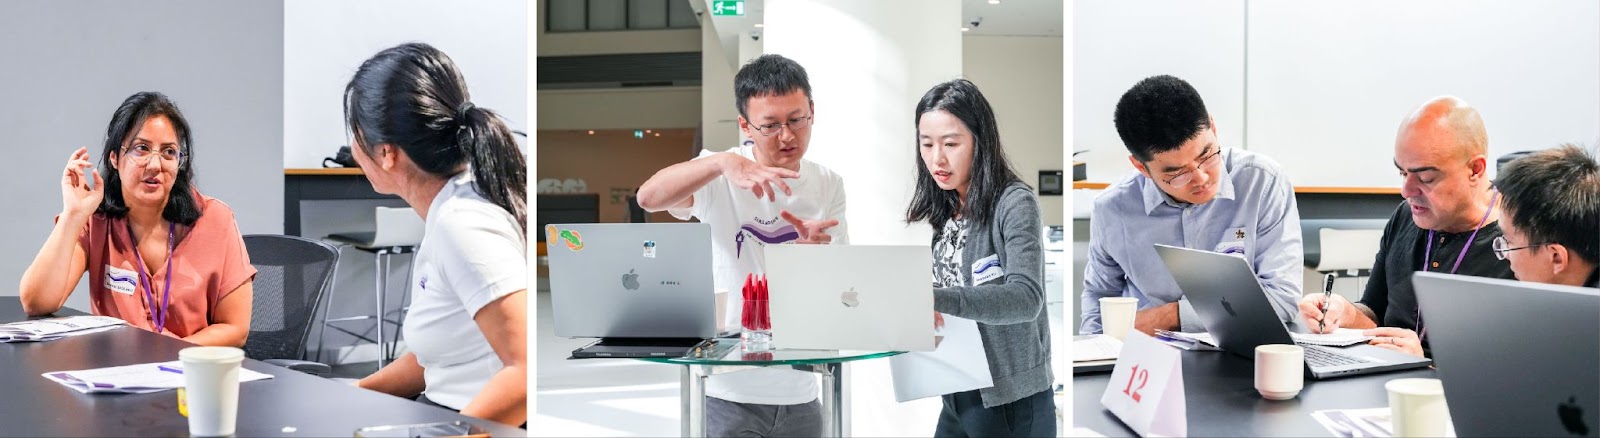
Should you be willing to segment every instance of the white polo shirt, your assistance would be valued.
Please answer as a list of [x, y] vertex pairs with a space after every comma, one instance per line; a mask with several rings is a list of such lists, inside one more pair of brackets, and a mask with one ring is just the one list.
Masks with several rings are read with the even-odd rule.
[[468, 171], [452, 177], [432, 202], [425, 219], [425, 234], [414, 260], [412, 283], [412, 304], [406, 315], [404, 334], [407, 345], [424, 368], [425, 394], [429, 400], [456, 410], [464, 408], [487, 384], [492, 376], [504, 367], [473, 318], [480, 309], [505, 296], [528, 288], [527, 245], [518, 222], [512, 214], [487, 200], [476, 191], [472, 174]]
[[[719, 176], [694, 192], [692, 207], [668, 210], [677, 218], [686, 220], [692, 218], [711, 225], [712, 231], [714, 284], [716, 288], [729, 291], [725, 322], [731, 327], [740, 327], [743, 302], [740, 292], [747, 275], [765, 273], [764, 248], [768, 245], [787, 244], [799, 238], [794, 226], [780, 218], [780, 211], [786, 211], [805, 219], [838, 219], [840, 224], [828, 230], [834, 244], [848, 244], [843, 178], [826, 167], [802, 159], [798, 178], [785, 180], [792, 190], [792, 196], [778, 192], [774, 201], [755, 197], [751, 191], [740, 189], [726, 177]], [[806, 403], [817, 398], [818, 386], [816, 374], [783, 367], [769, 367], [718, 374], [708, 378], [706, 392], [708, 396], [737, 403], [773, 405], [792, 405]], [[724, 152], [755, 160], [753, 146], [742, 146]], [[699, 158], [709, 157], [717, 153], [706, 151]]]

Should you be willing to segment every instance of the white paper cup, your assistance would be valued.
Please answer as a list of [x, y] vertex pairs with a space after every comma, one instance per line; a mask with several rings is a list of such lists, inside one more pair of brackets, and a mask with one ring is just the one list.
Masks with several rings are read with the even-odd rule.
[[1297, 345], [1270, 344], [1258, 346], [1255, 350], [1254, 363], [1255, 368], [1254, 387], [1264, 398], [1271, 400], [1287, 400], [1296, 397], [1304, 387], [1304, 349]]
[[1384, 384], [1388, 395], [1394, 437], [1439, 437], [1445, 435], [1450, 421], [1441, 382], [1437, 379], [1417, 378], [1392, 379]]
[[1099, 299], [1103, 333], [1120, 340], [1124, 339], [1129, 331], [1134, 328], [1134, 322], [1137, 311], [1138, 299], [1131, 297], [1104, 297]]
[[242, 349], [231, 347], [189, 347], [180, 351], [179, 357], [183, 366], [189, 429], [190, 434], [196, 436], [225, 436], [234, 434], [238, 409], [239, 371], [244, 355]]
[[715, 303], [716, 332], [718, 335], [728, 332], [729, 326], [727, 320], [727, 312], [729, 295], [729, 291], [725, 289], [716, 289], [714, 301]]

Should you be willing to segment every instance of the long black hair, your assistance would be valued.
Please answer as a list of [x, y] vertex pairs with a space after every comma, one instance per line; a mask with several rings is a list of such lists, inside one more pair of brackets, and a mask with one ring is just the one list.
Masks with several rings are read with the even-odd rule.
[[[962, 208], [957, 192], [942, 190], [935, 182], [919, 155], [915, 159], [917, 178], [915, 193], [907, 211], [906, 221], [910, 223], [926, 220], [937, 230], [954, 217], [959, 208], [962, 216], [978, 227], [985, 227], [991, 223], [1001, 196], [1009, 185], [1023, 182], [1010, 165], [1002, 149], [997, 122], [991, 106], [974, 84], [964, 79], [957, 79], [934, 86], [921, 99], [916, 108], [915, 122], [919, 125], [923, 115], [931, 111], [942, 110], [956, 117], [973, 135], [973, 157], [966, 204]], [[919, 149], [921, 143], [919, 138], [913, 142]]]
[[179, 140], [180, 159], [177, 173], [161, 217], [168, 222], [191, 226], [199, 219], [201, 212], [194, 194], [192, 141], [189, 125], [176, 105], [166, 96], [158, 92], [138, 92], [124, 100], [114, 113], [103, 140], [103, 150], [101, 158], [101, 172], [104, 183], [104, 195], [96, 213], [115, 218], [121, 218], [127, 216], [128, 208], [122, 192], [120, 173], [115, 164], [123, 155], [123, 147], [134, 138], [147, 120], [156, 117], [166, 117]]
[[424, 172], [441, 177], [452, 177], [463, 164], [469, 164], [474, 177], [474, 186], [479, 194], [512, 214], [526, 234], [526, 160], [516, 144], [513, 133], [492, 110], [473, 106], [462, 74], [449, 57], [430, 45], [412, 42], [387, 49], [364, 61], [346, 87], [344, 98], [344, 113], [347, 126], [356, 136], [358, 146], [372, 156], [379, 144], [390, 144], [402, 149]]

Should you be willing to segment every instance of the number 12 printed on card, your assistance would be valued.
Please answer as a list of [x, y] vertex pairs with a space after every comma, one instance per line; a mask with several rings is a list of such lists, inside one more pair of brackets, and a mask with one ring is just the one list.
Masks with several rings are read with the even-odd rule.
[[1181, 351], [1161, 343], [1137, 331], [1130, 331], [1101, 400], [1102, 405], [1140, 436], [1186, 436], [1186, 410], [1181, 365]]

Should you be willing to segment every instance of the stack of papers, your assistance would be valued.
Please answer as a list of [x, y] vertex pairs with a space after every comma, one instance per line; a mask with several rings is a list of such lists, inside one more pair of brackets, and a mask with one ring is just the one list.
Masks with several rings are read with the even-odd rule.
[[[1363, 330], [1355, 329], [1339, 328], [1335, 332], [1326, 334], [1290, 333], [1296, 343], [1336, 347], [1342, 347], [1368, 342], [1372, 338], [1362, 334]], [[1204, 332], [1192, 333], [1157, 330], [1157, 339], [1186, 350], [1216, 350], [1218, 345], [1213, 337], [1208, 333]]]
[[[180, 360], [170, 362], [141, 364], [85, 370], [43, 373], [44, 377], [62, 384], [83, 393], [127, 393], [138, 394], [164, 391], [184, 387], [185, 381]], [[238, 381], [243, 382], [270, 379], [271, 375], [241, 368]]]
[[1122, 341], [1108, 335], [1101, 334], [1083, 339], [1074, 340], [1072, 350], [1074, 362], [1083, 362], [1109, 360], [1117, 359], [1123, 344]]
[[976, 321], [945, 314], [944, 326], [936, 330], [936, 335], [940, 335], [933, 352], [910, 352], [890, 358], [890, 369], [896, 402], [901, 402], [942, 395], [993, 387], [994, 383]]
[[108, 330], [127, 325], [125, 321], [116, 318], [104, 316], [72, 316], [68, 317], [22, 321], [4, 324], [0, 324], [0, 342], [8, 343], [15, 342], [40, 342]]
[[[1382, 408], [1331, 410], [1320, 410], [1314, 412], [1310, 415], [1330, 432], [1339, 437], [1393, 437], [1393, 427], [1391, 419], [1391, 408]], [[1447, 425], [1445, 437], [1456, 437], [1453, 425]]]
[[1326, 334], [1292, 333], [1290, 334], [1297, 343], [1339, 347], [1343, 347], [1366, 342], [1372, 339], [1372, 337], [1363, 335], [1363, 330], [1358, 329], [1338, 328], [1334, 332]]

